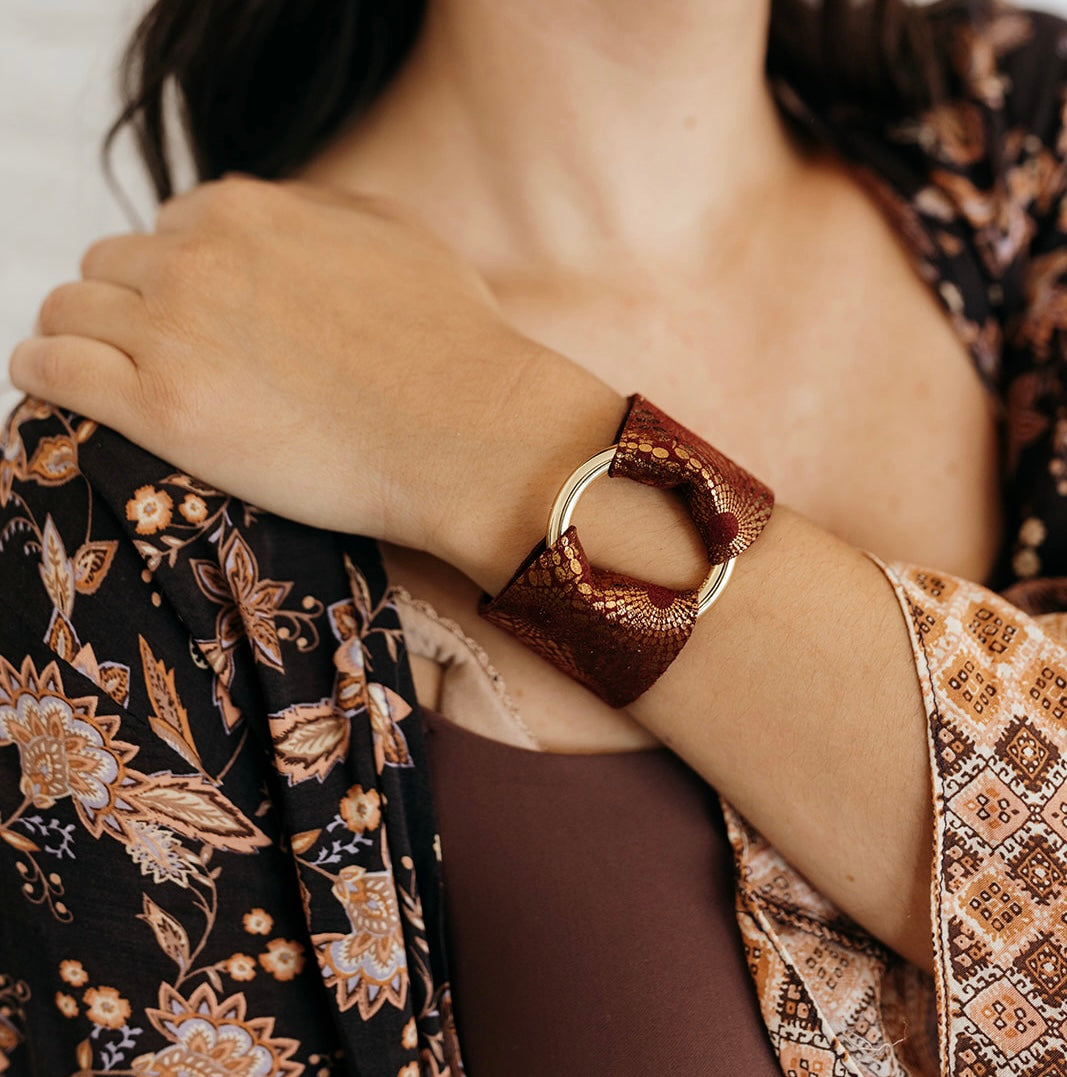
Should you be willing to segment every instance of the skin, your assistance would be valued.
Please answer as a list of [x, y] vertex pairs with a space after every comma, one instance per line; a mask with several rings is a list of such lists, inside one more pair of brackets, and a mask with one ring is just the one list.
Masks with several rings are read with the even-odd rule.
[[[862, 549], [980, 580], [988, 575], [999, 534], [993, 412], [959, 342], [887, 226], [841, 164], [791, 143], [761, 75], [769, 4], [752, 0], [568, 3], [438, 0], [413, 59], [364, 122], [344, 134], [290, 186], [235, 179], [207, 185], [164, 206], [154, 235], [105, 239], [85, 255], [82, 281], [59, 287], [42, 306], [38, 336], [16, 348], [10, 370], [16, 386], [95, 416], [178, 465], [273, 511], [382, 539], [391, 576], [427, 598], [483, 644], [542, 744], [556, 751], [623, 750], [662, 740], [711, 782], [841, 908], [908, 959], [929, 967], [930, 789], [923, 708], [904, 618], [888, 582]], [[770, 483], [781, 506], [673, 667], [625, 713], [614, 712], [476, 617], [477, 595], [498, 590], [540, 535], [555, 489], [576, 464], [607, 444], [636, 389]], [[596, 561], [671, 585], [689, 584], [705, 571], [699, 545], [674, 501], [632, 485], [599, 483], [582, 503], [577, 522]], [[433, 670], [421, 670], [420, 693], [433, 702]]]

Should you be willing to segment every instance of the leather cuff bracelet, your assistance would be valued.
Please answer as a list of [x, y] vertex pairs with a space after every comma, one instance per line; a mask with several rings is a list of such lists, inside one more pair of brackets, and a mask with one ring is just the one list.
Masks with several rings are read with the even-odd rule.
[[[547, 535], [496, 598], [483, 600], [479, 611], [490, 622], [502, 628], [615, 707], [624, 707], [646, 691], [671, 664], [691, 635], [697, 617], [713, 604], [729, 576], [733, 560], [757, 538], [772, 513], [773, 493], [751, 475], [640, 396], [633, 395], [615, 445], [583, 464], [565, 483], [553, 507]], [[701, 587], [680, 592], [591, 565], [569, 520], [575, 501], [585, 487], [606, 468], [611, 477], [626, 477], [654, 487], [679, 489], [708, 552], [711, 571]]]

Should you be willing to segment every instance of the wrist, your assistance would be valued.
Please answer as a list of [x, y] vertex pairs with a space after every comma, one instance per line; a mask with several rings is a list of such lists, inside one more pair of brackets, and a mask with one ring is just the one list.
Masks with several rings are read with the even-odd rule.
[[[498, 595], [479, 604], [481, 616], [507, 631], [614, 707], [623, 707], [644, 693], [668, 668], [689, 639], [697, 618], [715, 602], [732, 569], [734, 560], [758, 538], [773, 509], [773, 493], [756, 478], [637, 393], [631, 397], [614, 446], [581, 463], [559, 492], [547, 533]], [[605, 474], [626, 477], [646, 487], [677, 492], [683, 499], [712, 569], [702, 581], [672, 588], [663, 584], [664, 551], [647, 549], [658, 530], [647, 519], [627, 518], [616, 526], [615, 534], [638, 536], [646, 547], [641, 575], [592, 559], [572, 520], [573, 506], [595, 477]], [[683, 534], [675, 524], [668, 533]]]
[[516, 378], [505, 402], [482, 417], [474, 434], [477, 444], [463, 452], [463, 463], [451, 486], [455, 494], [440, 510], [426, 549], [459, 569], [490, 593], [502, 587], [533, 546], [544, 536], [549, 510], [562, 482], [581, 461], [611, 444], [626, 409], [626, 398], [581, 367], [553, 351], [523, 338], [515, 347]]
[[[581, 368], [546, 349], [539, 349], [527, 368], [526, 377], [515, 398], [523, 403], [494, 432], [499, 441], [495, 454], [485, 451], [483, 459], [507, 462], [486, 468], [467, 513], [452, 512], [440, 534], [443, 558], [459, 568], [491, 595], [499, 592], [545, 534], [550, 509], [564, 480], [584, 461], [613, 443], [627, 409], [627, 399]], [[708, 573], [707, 551], [680, 496], [633, 481], [604, 478], [597, 479], [583, 497], [575, 518], [585, 548], [595, 564], [680, 591], [696, 587]]]

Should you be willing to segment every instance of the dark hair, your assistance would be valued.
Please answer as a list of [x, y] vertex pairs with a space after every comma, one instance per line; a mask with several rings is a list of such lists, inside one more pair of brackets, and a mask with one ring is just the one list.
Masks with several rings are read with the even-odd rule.
[[[200, 180], [215, 178], [230, 170], [271, 178], [286, 176], [308, 160], [347, 119], [358, 115], [380, 93], [407, 57], [422, 22], [426, 0], [156, 0], [132, 35], [121, 65], [122, 110], [104, 145], [107, 153], [120, 131], [130, 127], [158, 198], [165, 199], [174, 192], [174, 172], [169, 150], [176, 132], [169, 129], [176, 115]], [[972, 18], [983, 0], [947, 0], [933, 7], [920, 7], [901, 0], [773, 0], [767, 59], [769, 75], [783, 77], [811, 104], [843, 99], [876, 110], [921, 108], [940, 98], [946, 91], [948, 64], [937, 30], [946, 15], [964, 9]]]

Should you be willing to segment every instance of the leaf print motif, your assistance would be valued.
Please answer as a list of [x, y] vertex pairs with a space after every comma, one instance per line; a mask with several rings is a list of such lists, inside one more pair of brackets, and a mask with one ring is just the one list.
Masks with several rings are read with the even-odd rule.
[[117, 541], [104, 541], [84, 543], [74, 555], [73, 562], [74, 584], [78, 593], [88, 595], [96, 593], [106, 576], [118, 547]]
[[0, 839], [21, 852], [38, 852], [40, 847], [30, 839], [15, 831], [7, 829], [0, 829]]
[[129, 668], [121, 664], [113, 662], [98, 662], [91, 644], [83, 647], [70, 659], [72, 665], [92, 681], [118, 704], [124, 708], [128, 703], [130, 680]]
[[162, 774], [145, 777], [136, 787], [128, 787], [123, 790], [124, 798], [141, 817], [168, 827], [189, 838], [218, 848], [238, 852], [250, 852], [253, 848], [270, 845], [270, 839], [249, 820], [217, 789], [199, 776]]
[[293, 853], [298, 856], [302, 855], [313, 847], [322, 833], [322, 828], [315, 829], [301, 832], [293, 835], [290, 841], [290, 846]]
[[21, 405], [16, 411], [0, 439], [0, 491], [0, 508], [5, 508], [10, 498], [14, 482], [25, 478], [26, 464], [25, 447], [19, 429], [25, 406]]
[[333, 766], [346, 755], [349, 743], [350, 719], [336, 708], [332, 700], [324, 699], [316, 703], [297, 704], [269, 717], [271, 735], [275, 750], [275, 764], [279, 772], [287, 776], [290, 786], [315, 777], [321, 782]]
[[327, 612], [331, 629], [339, 644], [333, 655], [333, 660], [337, 673], [334, 692], [337, 708], [347, 715], [353, 715], [366, 704], [366, 675], [364, 650], [355, 606], [352, 601], [347, 600], [330, 605]]
[[160, 949], [177, 964], [181, 972], [185, 972], [189, 962], [190, 951], [188, 935], [178, 920], [155, 903], [148, 895], [143, 894], [143, 912], [136, 917], [146, 922], [152, 930]]
[[121, 706], [127, 706], [129, 697], [130, 673], [129, 668], [118, 663], [100, 663], [98, 667], [97, 683], [101, 689]]
[[35, 451], [26, 471], [26, 477], [42, 485], [49, 486], [62, 485], [75, 477], [78, 473], [77, 452], [75, 444], [71, 438], [62, 435], [42, 438]]
[[46, 591], [55, 609], [67, 617], [72, 613], [74, 597], [74, 574], [62, 540], [51, 516], [48, 514], [42, 538], [42, 563], [39, 568], [40, 575]]
[[178, 486], [191, 492], [206, 498], [215, 498], [222, 496], [217, 489], [194, 477], [183, 473], [173, 473], [160, 481], [164, 484]]
[[344, 561], [346, 570], [355, 604], [355, 612], [360, 619], [362, 630], [366, 630], [370, 625], [373, 618], [373, 605], [368, 584], [364, 575], [346, 554]]
[[98, 425], [95, 421], [89, 420], [82, 420], [78, 425], [75, 431], [75, 439], [78, 444], [83, 444], [87, 442], [98, 429]]
[[58, 610], [53, 610], [52, 619], [45, 640], [47, 646], [59, 657], [69, 662], [73, 662], [74, 656], [82, 648], [70, 620]]
[[411, 761], [406, 738], [397, 724], [411, 713], [411, 706], [389, 687], [374, 682], [367, 686], [368, 709], [373, 738], [374, 754], [377, 772], [381, 773], [386, 763], [395, 766], [411, 766]]
[[86, 1073], [92, 1069], [92, 1043], [90, 1039], [86, 1038], [79, 1042], [76, 1049], [76, 1058], [79, 1068]]
[[173, 670], [167, 670], [164, 664], [156, 659], [144, 637], [138, 636], [145, 682], [153, 713], [149, 718], [150, 727], [167, 745], [198, 770], [202, 770], [202, 764], [194, 742], [186, 709], [182, 705], [175, 687]]

